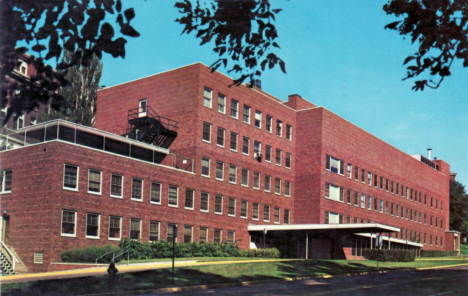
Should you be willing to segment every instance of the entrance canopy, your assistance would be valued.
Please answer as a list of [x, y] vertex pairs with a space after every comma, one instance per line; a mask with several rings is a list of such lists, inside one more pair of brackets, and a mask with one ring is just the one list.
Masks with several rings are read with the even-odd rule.
[[331, 231], [338, 231], [342, 233], [348, 233], [352, 234], [357, 233], [387, 233], [400, 232], [399, 228], [381, 224], [377, 223], [362, 223], [358, 224], [294, 224], [272, 225], [248, 225], [248, 232], [267, 232], [285, 231], [289, 232], [302, 231], [307, 231], [318, 234], [323, 233], [328, 233]]

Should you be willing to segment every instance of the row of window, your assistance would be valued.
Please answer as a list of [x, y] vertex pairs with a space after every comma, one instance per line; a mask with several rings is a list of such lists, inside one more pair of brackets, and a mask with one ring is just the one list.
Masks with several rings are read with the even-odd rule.
[[[422, 216], [424, 219], [424, 225], [427, 225], [427, 214], [392, 203], [375, 197], [367, 196], [364, 194], [359, 195], [359, 193], [354, 191], [344, 189], [343, 187], [339, 187], [329, 183], [325, 183], [325, 198], [345, 203], [344, 202], [344, 196], [346, 190], [346, 203], [364, 209], [372, 210], [389, 215], [416, 222], [422, 223]], [[432, 227], [435, 220], [435, 227], [443, 228], [443, 220], [436, 217], [430, 216], [430, 226]]]
[[[79, 167], [74, 165], [65, 164], [64, 169], [64, 181], [63, 185], [64, 189], [78, 191], [78, 181]], [[102, 172], [94, 169], [88, 169], [88, 193], [97, 194], [101, 194], [102, 190]], [[116, 198], [123, 198], [123, 186], [124, 176], [112, 173], [110, 180], [110, 196]], [[143, 191], [144, 180], [137, 178], [132, 178], [131, 183], [131, 200], [143, 202]], [[153, 181], [150, 185], [150, 190], [149, 195], [151, 204], [161, 204], [162, 188], [162, 183]], [[168, 185], [168, 205], [174, 207], [179, 207], [179, 187], [174, 185]], [[191, 189], [185, 189], [185, 193], [183, 202], [185, 209], [189, 209], [193, 210], [195, 205], [195, 191]], [[200, 192], [200, 211], [205, 212], [209, 212], [210, 194], [206, 192]], [[223, 214], [223, 195], [215, 195], [214, 214]], [[236, 216], [236, 210], [237, 202], [235, 198], [228, 198], [227, 211], [229, 216]], [[248, 202], [244, 200], [240, 202], [240, 212], [239, 216], [242, 218], [248, 218]], [[251, 216], [253, 220], [259, 220], [259, 203], [254, 203], [252, 207], [252, 212]], [[270, 221], [270, 205], [264, 205], [264, 221]], [[280, 223], [279, 214], [280, 216], [280, 208], [274, 207], [274, 223]], [[277, 183], [275, 180], [275, 191], [281, 193], [281, 179]], [[289, 223], [289, 210], [285, 210], [284, 215], [284, 223]], [[286, 185], [285, 193], [290, 193], [290, 182], [287, 180]]]
[[[352, 218], [351, 216], [346, 216], [346, 222], [343, 221], [344, 217], [342, 214], [325, 211], [325, 215], [324, 224], [344, 224], [342, 223], [350, 224], [355, 223], [353, 224], [362, 223], [373, 223], [369, 220], [361, 219], [357, 217]], [[423, 236], [423, 241], [421, 241], [421, 232], [400, 228], [400, 233], [391, 233], [390, 235], [391, 237], [403, 239], [415, 242], [427, 244], [427, 235], [425, 232]], [[435, 241], [435, 246], [439, 246], [440, 241], [440, 247], [444, 246], [443, 245], [443, 238], [434, 235]], [[429, 235], [429, 244], [432, 245], [433, 243], [433, 235]]]
[[[262, 112], [256, 109], [253, 117], [253, 121], [255, 128], [262, 129], [263, 122], [265, 122], [265, 130], [269, 133], [273, 133], [273, 125], [274, 121], [272, 116], [268, 115], [263, 116]], [[205, 107], [212, 108], [213, 102], [213, 90], [207, 87], [204, 87], [203, 103]], [[239, 119], [240, 109], [240, 102], [234, 99], [230, 99], [230, 113], [231, 117], [235, 119]], [[218, 92], [217, 109], [219, 113], [226, 114], [227, 104], [226, 96]], [[252, 118], [252, 108], [244, 103], [242, 111], [242, 118], [243, 122], [247, 124], [251, 124]], [[276, 127], [275, 132], [278, 137], [283, 137], [283, 121], [277, 119], [275, 127]], [[285, 134], [286, 139], [290, 141], [292, 140], [292, 126], [287, 123]]]
[[[426, 206], [429, 202], [431, 209], [435, 206], [435, 210], [439, 210], [439, 200], [432, 197], [429, 200], [426, 193], [423, 197], [422, 192], [415, 190], [403, 185], [373, 173], [354, 165], [354, 170], [352, 164], [348, 163], [346, 166], [346, 175], [349, 179], [353, 179], [377, 188], [416, 202], [422, 203]], [[344, 171], [345, 165], [344, 161], [333, 157], [329, 155], [326, 155], [326, 169], [331, 172], [345, 176]], [[443, 201], [440, 201], [440, 210], [443, 210]]]
[[0, 171], [0, 193], [7, 193], [11, 192], [12, 188], [12, 170], [10, 169], [6, 170], [4, 170]]
[[[291, 188], [292, 182], [287, 180], [283, 182], [280, 178], [276, 177], [274, 178], [269, 175], [264, 175], [263, 182], [264, 186], [263, 187], [265, 192], [272, 192], [272, 181], [274, 181], [274, 190], [275, 194], [280, 195], [283, 193], [288, 198], [291, 194]], [[225, 170], [226, 170], [224, 162], [220, 161], [215, 161], [215, 179], [221, 181], [225, 181]], [[230, 184], [235, 184], [239, 183], [238, 178], [238, 168], [236, 165], [230, 164], [228, 168], [228, 175], [227, 179]], [[210, 177], [211, 167], [211, 159], [207, 157], [201, 157], [201, 175], [205, 177]], [[249, 170], [245, 168], [239, 168], [241, 172], [240, 181], [241, 186], [249, 187]], [[262, 178], [259, 172], [253, 171], [253, 188], [260, 190], [260, 185]], [[284, 182], [284, 190], [283, 192], [282, 185]]]
[[[275, 157], [274, 161], [277, 166], [282, 166], [284, 160], [284, 166], [287, 168], [291, 168], [292, 157], [291, 153], [286, 152], [283, 158], [283, 151], [277, 148], [273, 151], [275, 151]], [[216, 142], [217, 146], [225, 148], [226, 142], [226, 133], [225, 128], [217, 127], [216, 138]], [[205, 142], [211, 143], [211, 124], [204, 121], [203, 125], [202, 140]], [[230, 137], [229, 146], [231, 151], [237, 152], [238, 150], [239, 135], [234, 132], [230, 132]], [[263, 157], [262, 143], [255, 140], [253, 143], [253, 156], [258, 159]], [[242, 138], [242, 153], [247, 156], [250, 155], [251, 138], [244, 136]], [[270, 163], [272, 162], [273, 150], [272, 146], [268, 145], [265, 145], [265, 153], [264, 158], [266, 162]]]
[[[25, 127], [25, 115], [23, 114], [16, 119], [17, 120], [13, 119], [13, 124], [12, 129], [19, 129]], [[0, 116], [2, 119], [5, 118], [8, 111], [8, 109], [7, 107], [0, 109]], [[30, 118], [30, 125], [36, 125], [37, 123], [37, 119], [35, 115], [31, 115]]]
[[[136, 240], [143, 240], [142, 232], [144, 231], [148, 234], [147, 239], [150, 242], [161, 240], [161, 225], [166, 226], [166, 235], [165, 239], [168, 241], [173, 241], [173, 231], [176, 224], [172, 223], [165, 224], [158, 221], [154, 221], [150, 220], [147, 225], [145, 221], [145, 229], [143, 229], [143, 223], [142, 219], [130, 218], [129, 223], [129, 231], [128, 238]], [[78, 213], [73, 210], [62, 210], [62, 221], [61, 236], [76, 237], [78, 223], [77, 219]], [[101, 215], [97, 213], [86, 213], [85, 237], [91, 239], [100, 239], [103, 232], [101, 225]], [[122, 229], [123, 217], [119, 216], [109, 216], [108, 221], [108, 227], [107, 236], [109, 240], [115, 240], [120, 241], [122, 238]], [[223, 238], [222, 229], [213, 229], [212, 235], [213, 239], [209, 238], [209, 228], [205, 227], [199, 227], [198, 235], [198, 242], [205, 242], [211, 241], [215, 243], [221, 243]], [[182, 242], [190, 242], [194, 241], [193, 235], [194, 227], [190, 225], [184, 225], [182, 229], [177, 233], [181, 233], [176, 240], [181, 239]], [[227, 243], [235, 243], [235, 230], [227, 230]]]

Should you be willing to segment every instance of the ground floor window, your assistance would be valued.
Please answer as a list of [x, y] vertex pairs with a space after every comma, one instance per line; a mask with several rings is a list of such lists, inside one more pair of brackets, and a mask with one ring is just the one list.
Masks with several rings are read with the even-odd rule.
[[121, 234], [121, 217], [110, 216], [109, 219], [109, 239], [114, 240], [120, 240]]
[[156, 221], [150, 221], [149, 237], [149, 241], [158, 241], [159, 239], [159, 233], [160, 223]]
[[130, 221], [130, 239], [139, 240], [142, 238], [140, 236], [141, 232], [141, 220], [139, 219], [133, 219], [133, 217]]
[[63, 210], [62, 213], [62, 230], [61, 232], [63, 236], [76, 236], [76, 219], [77, 213], [74, 211]]
[[185, 243], [192, 242], [192, 233], [193, 227], [191, 226], [186, 226], [188, 225], [184, 226], [184, 241]]
[[86, 226], [86, 237], [93, 238], [99, 238], [100, 214], [87, 213]]

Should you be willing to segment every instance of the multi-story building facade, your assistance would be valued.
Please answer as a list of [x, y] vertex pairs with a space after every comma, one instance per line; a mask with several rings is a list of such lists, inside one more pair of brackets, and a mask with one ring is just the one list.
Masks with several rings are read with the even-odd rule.
[[450, 250], [459, 248], [458, 233], [449, 231], [449, 165], [443, 161], [408, 155], [395, 148], [324, 108], [316, 106], [297, 95], [291, 95], [286, 102], [274, 97], [255, 86], [230, 87], [232, 79], [199, 64], [188, 66], [99, 90], [95, 128], [84, 127], [59, 120], [21, 129], [11, 138], [24, 143], [24, 147], [2, 151], [2, 209], [8, 217], [8, 225], [3, 227], [2, 240], [16, 251], [30, 271], [55, 269], [51, 263], [60, 260], [60, 253], [67, 248], [115, 243], [125, 238], [153, 241], [163, 239], [172, 240], [173, 225], [179, 225], [179, 241], [235, 242], [242, 248], [272, 246], [280, 248], [285, 256], [340, 258], [359, 256], [362, 249], [375, 246], [376, 234], [383, 234], [384, 248], [400, 248]]

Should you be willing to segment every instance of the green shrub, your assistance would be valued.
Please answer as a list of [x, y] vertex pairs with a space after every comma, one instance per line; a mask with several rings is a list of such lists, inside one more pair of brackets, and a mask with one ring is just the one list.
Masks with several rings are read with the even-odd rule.
[[280, 256], [280, 251], [276, 248], [269, 248], [267, 249], [255, 249], [239, 250], [239, 256], [242, 257], [254, 257], [273, 258], [279, 258]]
[[113, 254], [108, 252], [114, 251], [116, 255], [120, 253], [120, 249], [114, 245], [108, 245], [104, 246], [95, 246], [86, 248], [65, 250], [61, 255], [61, 261], [64, 262], [94, 263], [95, 263], [97, 258], [107, 253], [110, 253], [99, 259], [98, 258], [98, 263], [108, 263], [113, 259]]
[[458, 252], [456, 251], [449, 251], [431, 250], [422, 250], [421, 253], [421, 257], [443, 257], [454, 256], [458, 255]]
[[391, 250], [385, 249], [387, 250], [375, 249], [367, 249], [363, 251], [363, 256], [368, 260], [372, 260], [384, 262], [411, 262], [415, 261], [416, 255], [416, 251], [404, 250]]

